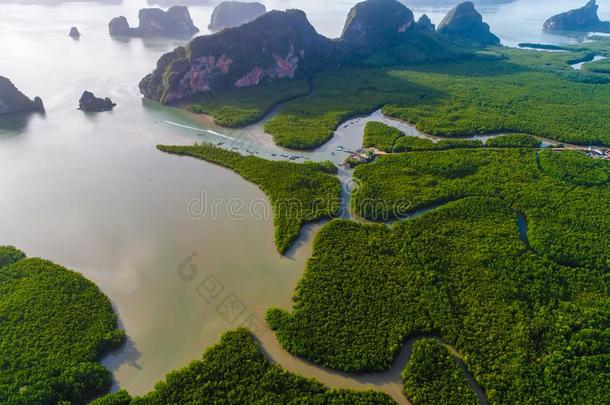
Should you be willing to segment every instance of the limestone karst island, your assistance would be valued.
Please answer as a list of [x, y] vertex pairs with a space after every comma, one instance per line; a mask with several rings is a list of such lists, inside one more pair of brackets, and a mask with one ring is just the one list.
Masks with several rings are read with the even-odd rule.
[[610, 404], [610, 0], [235, 0], [4, 0], [0, 10], [0, 405], [318, 404], [349, 405]]

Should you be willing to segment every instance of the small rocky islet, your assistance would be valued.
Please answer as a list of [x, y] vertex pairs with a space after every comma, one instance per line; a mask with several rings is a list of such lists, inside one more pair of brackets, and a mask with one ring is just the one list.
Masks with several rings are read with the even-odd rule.
[[81, 35], [77, 27], [71, 27], [70, 31], [69, 32], [69, 36], [72, 38], [76, 39], [80, 38]]
[[98, 112], [109, 111], [113, 110], [116, 105], [109, 97], [103, 98], [96, 97], [92, 92], [88, 91], [84, 91], [79, 101], [79, 110], [87, 112]]
[[554, 16], [545, 21], [543, 27], [545, 31], [580, 31], [578, 32], [592, 31], [610, 33], [610, 21], [601, 21], [598, 15], [598, 6], [595, 0], [590, 0], [586, 5], [580, 8], [561, 13]]
[[167, 11], [157, 8], [151, 8], [141, 9], [138, 16], [139, 20], [139, 26], [131, 28], [125, 16], [114, 17], [109, 23], [109, 32], [111, 36], [118, 37], [189, 37], [200, 31], [194, 24], [190, 15], [188, 8], [184, 6], [172, 6]]

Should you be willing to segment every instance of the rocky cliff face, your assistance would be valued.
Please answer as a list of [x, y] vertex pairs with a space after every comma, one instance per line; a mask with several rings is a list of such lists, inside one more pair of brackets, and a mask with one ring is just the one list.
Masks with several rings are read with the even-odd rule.
[[236, 27], [254, 20], [267, 12], [265, 5], [256, 2], [250, 3], [235, 1], [224, 1], [214, 8], [208, 28], [213, 31], [219, 31], [226, 28]]
[[500, 39], [491, 32], [489, 25], [484, 22], [482, 16], [475, 8], [472, 2], [468, 1], [458, 5], [450, 11], [446, 17], [442, 20], [437, 29], [439, 33], [447, 37], [451, 40], [483, 45], [494, 45], [500, 43]]
[[181, 6], [175, 6], [170, 8], [166, 11], [156, 8], [143, 9], [139, 11], [139, 26], [135, 28], [130, 27], [126, 18], [122, 16], [114, 18], [109, 22], [109, 31], [111, 36], [128, 36], [147, 37], [154, 36], [177, 37], [189, 37], [200, 30], [194, 25], [187, 7]]
[[4, 114], [20, 112], [44, 112], [44, 108], [42, 100], [38, 97], [36, 97], [32, 100], [19, 91], [8, 78], [0, 76], [0, 114]]
[[332, 42], [317, 33], [302, 11], [290, 10], [284, 12], [272, 11], [249, 23], [235, 28], [227, 29], [217, 34], [195, 38], [185, 47], [181, 47], [161, 57], [154, 72], [143, 79], [140, 85], [141, 92], [147, 97], [166, 103], [191, 96], [200, 92], [206, 92], [229, 87], [244, 87], [257, 85], [265, 80], [305, 77], [324, 68], [324, 64], [329, 63], [334, 59]]
[[364, 61], [364, 64], [379, 65], [379, 61], [383, 61], [382, 66], [394, 63], [410, 63], [444, 59], [456, 56], [456, 49], [446, 39], [435, 33], [433, 26], [427, 17], [416, 22], [410, 9], [400, 2], [393, 0], [369, 0], [356, 4], [350, 11], [341, 37], [338, 44], [350, 65]]
[[[356, 5], [349, 13], [342, 36], [336, 40], [329, 39], [317, 33], [301, 10], [272, 11], [249, 23], [211, 35], [196, 38], [184, 47], [180, 47], [160, 58], [154, 71], [143, 79], [140, 84], [141, 93], [147, 97], [165, 103], [171, 103], [204, 92], [220, 91], [224, 89], [255, 86], [267, 81], [285, 78], [304, 78], [321, 71], [356, 65], [374, 66], [450, 59], [470, 51], [452, 42], [449, 38], [434, 31], [434, 27], [427, 17], [415, 23], [412, 11], [396, 0], [368, 0]], [[477, 28], [487, 27], [487, 35], [495, 38], [479, 14], [475, 12], [479, 19]], [[458, 13], [451, 26], [461, 19], [462, 13]]]
[[357, 4], [350, 10], [342, 34], [341, 39], [351, 45], [371, 47], [386, 46], [390, 43], [393, 43], [400, 38], [402, 33], [404, 33], [415, 25], [413, 13], [401, 3], [394, 0], [369, 0]]
[[596, 0], [590, 0], [584, 7], [565, 12], [554, 16], [548, 19], [544, 24], [543, 28], [548, 31], [558, 30], [563, 31], [589, 31], [610, 32], [610, 22], [604, 22], [599, 19], [598, 14], [598, 5], [596, 4]]
[[430, 19], [426, 14], [423, 14], [419, 19], [417, 23], [422, 29], [425, 29], [431, 31], [435, 31], [435, 26]]
[[130, 28], [129, 24], [125, 16], [119, 16], [121, 17], [116, 17], [111, 20], [109, 24], [109, 31], [110, 35], [115, 36], [126, 36], [135, 35], [135, 29]]
[[117, 105], [112, 102], [110, 98], [99, 98], [95, 96], [92, 92], [85, 91], [82, 95], [79, 101], [79, 109], [84, 111], [91, 112], [95, 112], [110, 111]]

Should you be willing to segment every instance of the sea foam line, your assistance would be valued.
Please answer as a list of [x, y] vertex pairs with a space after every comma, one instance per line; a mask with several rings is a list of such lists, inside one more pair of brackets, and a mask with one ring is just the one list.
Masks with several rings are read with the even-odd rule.
[[236, 141], [237, 139], [211, 130], [203, 129], [185, 125], [178, 123], [166, 120], [165, 123], [176, 126], [201, 132], [205, 132], [220, 137], [231, 140], [235, 140]]

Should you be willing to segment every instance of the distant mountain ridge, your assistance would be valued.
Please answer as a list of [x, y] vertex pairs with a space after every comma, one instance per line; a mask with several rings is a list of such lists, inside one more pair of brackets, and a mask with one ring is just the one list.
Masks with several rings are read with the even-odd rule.
[[397, 0], [367, 0], [355, 5], [348, 15], [342, 35], [339, 39], [332, 40], [319, 34], [308, 20], [304, 12], [299, 10], [271, 11], [253, 21], [235, 28], [229, 28], [215, 34], [195, 38], [184, 47], [179, 47], [161, 57], [155, 70], [140, 82], [140, 91], [144, 96], [166, 104], [189, 98], [199, 93], [219, 91], [224, 89], [254, 86], [270, 80], [306, 78], [317, 72], [350, 66], [376, 63], [395, 64], [442, 60], [463, 56], [475, 47], [499, 43], [470, 1], [465, 6], [456, 8], [446, 26], [452, 28], [446, 32], [439, 30], [435, 31], [429, 19], [423, 18], [419, 22], [415, 21], [411, 10]]

